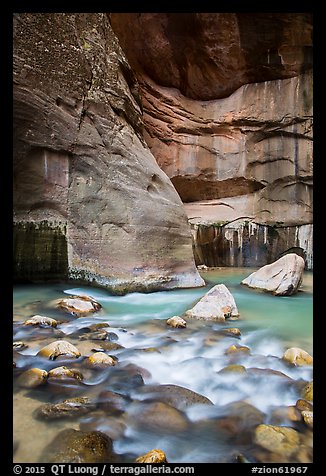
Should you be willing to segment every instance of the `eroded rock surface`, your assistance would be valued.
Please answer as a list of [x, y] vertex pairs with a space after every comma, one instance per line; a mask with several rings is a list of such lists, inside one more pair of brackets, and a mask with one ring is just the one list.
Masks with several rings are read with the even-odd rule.
[[191, 235], [182, 203], [169, 179], [159, 167], [142, 137], [143, 119], [137, 80], [124, 54], [105, 14], [72, 13], [36, 14], [14, 14], [14, 165], [15, 275], [17, 279], [73, 279], [110, 288], [120, 293], [136, 290], [145, 290], [204, 285], [195, 267], [191, 247]]

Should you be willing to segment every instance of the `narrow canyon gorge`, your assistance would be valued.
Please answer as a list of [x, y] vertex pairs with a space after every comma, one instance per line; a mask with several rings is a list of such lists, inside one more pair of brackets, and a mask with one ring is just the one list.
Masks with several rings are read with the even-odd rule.
[[29, 14], [14, 14], [14, 223], [15, 277], [18, 281], [68, 279], [90, 283], [120, 292], [203, 286], [195, 265], [220, 266], [260, 266], [272, 262], [288, 252], [295, 252], [304, 258], [306, 269], [312, 269], [312, 19], [309, 13], [256, 14], [238, 13], [159, 13]]

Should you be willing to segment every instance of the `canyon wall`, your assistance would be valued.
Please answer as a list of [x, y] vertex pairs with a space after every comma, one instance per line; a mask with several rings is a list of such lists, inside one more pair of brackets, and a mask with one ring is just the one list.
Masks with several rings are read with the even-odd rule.
[[103, 286], [117, 292], [199, 286], [204, 284], [194, 265], [190, 227], [182, 202], [167, 176], [157, 164], [143, 137], [142, 105], [137, 80], [111, 28], [106, 14], [42, 14], [14, 14], [14, 278], [20, 280], [71, 279], [80, 282]]
[[144, 112], [145, 139], [161, 168], [167, 173], [184, 203], [193, 232], [193, 244], [196, 263], [211, 266], [259, 266], [275, 260], [285, 252], [295, 250], [305, 258], [307, 268], [312, 269], [312, 118], [312, 19], [309, 13], [242, 13], [116, 14], [112, 13], [110, 20], [139, 82]]

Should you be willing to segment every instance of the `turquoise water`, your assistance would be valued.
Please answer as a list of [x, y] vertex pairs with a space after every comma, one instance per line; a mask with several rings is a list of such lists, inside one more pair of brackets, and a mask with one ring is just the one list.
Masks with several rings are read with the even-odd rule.
[[[109, 330], [117, 334], [118, 342], [125, 348], [116, 352], [119, 362], [115, 369], [131, 364], [145, 369], [144, 384], [173, 384], [180, 385], [204, 395], [214, 403], [214, 407], [204, 408], [191, 408], [185, 413], [195, 426], [191, 435], [174, 435], [148, 434], [134, 426], [132, 409], [121, 420], [126, 427], [125, 433], [114, 440], [114, 449], [119, 455], [130, 454], [136, 457], [155, 447], [161, 448], [169, 454], [169, 462], [202, 462], [221, 461], [226, 453], [235, 447], [216, 441], [208, 430], [198, 430], [205, 421], [216, 416], [224, 405], [241, 400], [248, 402], [268, 416], [276, 405], [295, 405], [298, 395], [292, 388], [286, 389], [270, 377], [252, 380], [238, 376], [222, 376], [217, 373], [231, 362], [225, 351], [230, 344], [236, 343], [250, 347], [251, 355], [243, 355], [235, 362], [249, 368], [260, 368], [281, 371], [296, 380], [312, 380], [312, 368], [290, 368], [279, 359], [287, 347], [297, 346], [313, 354], [312, 327], [313, 296], [312, 291], [312, 273], [305, 273], [302, 289], [296, 295], [288, 297], [277, 297], [264, 293], [254, 291], [240, 284], [241, 280], [254, 270], [246, 268], [223, 268], [201, 273], [208, 285], [203, 288], [159, 292], [147, 294], [133, 293], [123, 296], [114, 296], [104, 290], [85, 286], [75, 287], [66, 284], [36, 285], [19, 285], [14, 288], [14, 311], [15, 331], [14, 340], [21, 340], [29, 344], [28, 348], [20, 352], [20, 358], [17, 362], [18, 370], [38, 366], [47, 370], [57, 364], [44, 362], [35, 356], [39, 349], [55, 338], [50, 336], [45, 338], [36, 330], [31, 331], [22, 328], [18, 323], [35, 314], [46, 315], [63, 321], [58, 327], [66, 339], [78, 346], [84, 356], [87, 341], [81, 342], [75, 334], [85, 326], [99, 322], [109, 322]], [[15, 394], [14, 405], [15, 412], [14, 437], [19, 443], [14, 462], [47, 462], [39, 460], [45, 443], [51, 441], [59, 429], [73, 427], [77, 429], [90, 424], [96, 429], [110, 434], [112, 422], [106, 418], [85, 417], [73, 422], [46, 423], [34, 419], [33, 412], [39, 404], [40, 394], [35, 391], [17, 390]], [[190, 320], [185, 330], [171, 329], [164, 324], [168, 317], [181, 314], [192, 307], [212, 286], [223, 282], [234, 296], [241, 318], [228, 324], [229, 327], [238, 327], [241, 331], [241, 339], [227, 338], [209, 344], [209, 340], [215, 337], [221, 328], [221, 324]], [[56, 310], [52, 301], [70, 294], [86, 294], [92, 296], [102, 304], [102, 310], [90, 317], [74, 318]], [[111, 389], [110, 376], [107, 372], [85, 375], [85, 391], [94, 397], [103, 389]], [[53, 400], [53, 395], [42, 392], [42, 403]], [[130, 397], [139, 399], [140, 395], [132, 388], [127, 390]], [[26, 438], [26, 429], [31, 437]], [[153, 352], [142, 351], [153, 348]]]

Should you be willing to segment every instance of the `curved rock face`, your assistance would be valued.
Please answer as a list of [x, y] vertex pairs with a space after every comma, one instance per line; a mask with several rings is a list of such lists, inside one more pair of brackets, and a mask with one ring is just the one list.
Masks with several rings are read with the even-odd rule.
[[14, 163], [15, 276], [22, 279], [70, 278], [108, 287], [120, 292], [203, 285], [202, 281], [194, 265], [189, 227], [182, 203], [169, 179], [159, 167], [142, 137], [142, 108], [139, 97], [138, 84], [105, 14], [15, 14], [14, 19]]
[[[110, 19], [139, 81], [144, 109], [145, 138], [160, 167], [167, 173], [186, 206], [188, 216], [193, 225], [229, 224], [240, 235], [241, 230], [233, 222], [244, 220], [252, 225], [273, 226], [283, 229], [280, 234], [286, 234], [289, 226], [293, 237], [285, 248], [281, 247], [269, 259], [274, 260], [289, 249], [299, 247], [297, 235], [307, 234], [295, 228], [312, 225], [312, 16], [307, 13], [212, 13], [162, 14], [146, 13], [142, 14], [111, 14]], [[307, 268], [312, 267], [312, 242], [310, 238], [303, 248]], [[235, 261], [230, 253], [215, 265]], [[261, 255], [259, 265], [266, 264], [265, 255]], [[210, 254], [214, 253], [215, 242], [211, 242]], [[132, 32], [126, 25], [133, 23]], [[201, 263], [209, 264], [205, 256]]]

